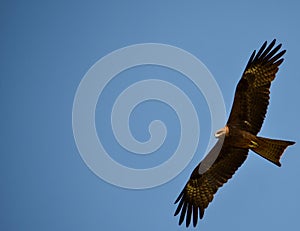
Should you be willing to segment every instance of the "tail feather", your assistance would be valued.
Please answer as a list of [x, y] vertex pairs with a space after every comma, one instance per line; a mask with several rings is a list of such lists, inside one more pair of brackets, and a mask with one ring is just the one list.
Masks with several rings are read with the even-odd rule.
[[295, 144], [295, 142], [291, 141], [278, 140], [260, 137], [256, 137], [257, 139], [253, 142], [254, 146], [250, 149], [264, 158], [270, 161], [278, 166], [281, 166], [280, 159], [285, 149], [289, 146]]

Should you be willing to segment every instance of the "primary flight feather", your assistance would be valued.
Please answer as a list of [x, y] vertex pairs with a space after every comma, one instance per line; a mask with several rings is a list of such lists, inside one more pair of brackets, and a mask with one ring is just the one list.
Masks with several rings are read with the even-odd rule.
[[227, 122], [224, 128], [217, 131], [215, 135], [218, 139], [216, 144], [205, 157], [196, 167], [192, 173], [189, 180], [174, 203], [179, 203], [174, 215], [180, 214], [179, 223], [181, 225], [185, 219], [187, 228], [192, 221], [195, 227], [198, 221], [198, 217], [203, 218], [204, 212], [208, 205], [213, 199], [214, 195], [220, 187], [230, 179], [247, 158], [249, 149], [275, 164], [281, 166], [279, 160], [284, 151], [289, 145], [293, 145], [296, 142], [265, 138], [257, 136], [262, 126], [266, 114], [270, 96], [270, 87], [280, 66], [284, 59], [282, 57], [287, 50], [280, 51], [282, 44], [275, 46], [276, 40], [274, 39], [268, 46], [266, 41], [256, 54], [255, 50], [251, 56], [240, 80], [237, 85], [232, 108]]

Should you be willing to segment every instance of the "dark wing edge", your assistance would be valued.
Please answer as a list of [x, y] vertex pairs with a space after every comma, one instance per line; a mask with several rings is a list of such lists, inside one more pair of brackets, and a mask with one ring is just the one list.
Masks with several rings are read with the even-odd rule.
[[217, 159], [211, 167], [207, 171], [202, 174], [198, 174], [198, 170], [201, 163], [195, 168], [189, 180], [175, 202], [175, 204], [179, 203], [175, 212], [174, 217], [180, 213], [179, 224], [180, 226], [183, 222], [186, 218], [186, 226], [187, 228], [190, 224], [192, 218], [193, 222], [193, 226], [196, 227], [198, 220], [198, 215], [201, 220], [203, 218], [205, 210], [213, 199], [215, 194], [220, 187], [230, 179], [247, 158], [248, 150], [244, 149], [228, 148], [222, 148], [222, 149]]
[[253, 52], [248, 62], [241, 78], [236, 88], [233, 104], [227, 123], [229, 125], [231, 124], [239, 127], [256, 135], [260, 130], [266, 114], [269, 103], [271, 82], [274, 80], [280, 64], [285, 60], [281, 57], [285, 54], [286, 50], [279, 51], [283, 45], [281, 43], [275, 47], [276, 40], [274, 39], [267, 47], [267, 41], [262, 45], [258, 52], [254, 51]]

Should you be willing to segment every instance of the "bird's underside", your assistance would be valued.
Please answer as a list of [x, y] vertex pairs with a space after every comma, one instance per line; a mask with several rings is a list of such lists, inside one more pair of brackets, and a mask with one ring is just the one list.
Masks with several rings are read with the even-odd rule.
[[198, 219], [203, 217], [205, 209], [213, 199], [214, 195], [220, 187], [230, 179], [247, 158], [249, 149], [280, 167], [280, 158], [286, 148], [296, 142], [277, 140], [256, 136], [260, 130], [264, 120], [269, 102], [270, 87], [271, 83], [274, 79], [280, 65], [283, 61], [282, 57], [286, 50], [279, 51], [282, 44], [274, 47], [276, 40], [273, 40], [269, 45], [265, 42], [257, 53], [254, 51], [251, 56], [240, 80], [236, 88], [233, 105], [226, 126], [215, 133], [215, 135], [218, 139], [217, 143], [206, 156], [197, 166], [192, 173], [189, 180], [175, 202], [179, 203], [174, 215], [180, 214], [179, 223], [181, 225], [185, 219], [187, 228], [193, 220], [193, 226], [197, 225]]

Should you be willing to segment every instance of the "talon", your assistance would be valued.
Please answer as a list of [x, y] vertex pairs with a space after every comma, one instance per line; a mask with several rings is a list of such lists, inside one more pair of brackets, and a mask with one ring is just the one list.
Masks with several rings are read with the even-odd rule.
[[257, 143], [254, 141], [250, 141], [250, 148], [254, 148], [258, 147], [258, 143]]

